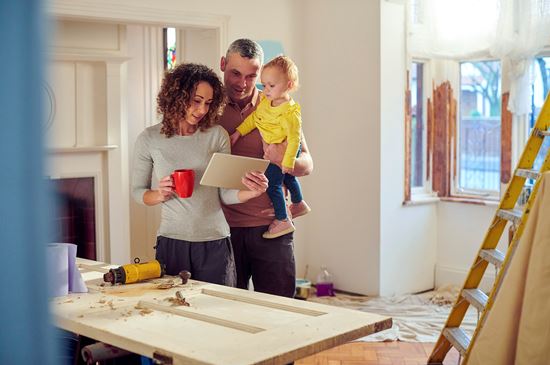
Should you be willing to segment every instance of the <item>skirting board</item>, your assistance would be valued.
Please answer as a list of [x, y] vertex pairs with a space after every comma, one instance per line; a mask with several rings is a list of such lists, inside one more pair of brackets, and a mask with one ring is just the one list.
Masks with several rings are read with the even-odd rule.
[[[436, 265], [435, 280], [435, 287], [438, 288], [444, 285], [453, 284], [460, 286], [464, 285], [464, 282], [468, 273], [469, 269], [439, 265]], [[493, 285], [495, 277], [495, 273], [493, 265], [489, 265], [482, 280], [480, 284], [480, 289], [485, 292], [488, 293], [491, 289]]]

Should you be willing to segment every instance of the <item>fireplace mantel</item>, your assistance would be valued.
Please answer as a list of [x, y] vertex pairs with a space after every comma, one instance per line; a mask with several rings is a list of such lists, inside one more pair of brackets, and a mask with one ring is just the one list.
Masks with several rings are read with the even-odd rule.
[[59, 22], [54, 46], [50, 48], [50, 75], [47, 89], [52, 111], [51, 119], [47, 125], [47, 175], [60, 177], [95, 176], [99, 193], [96, 219], [104, 232], [98, 232], [98, 259], [122, 264], [130, 261], [129, 188], [127, 138], [127, 106], [126, 43], [126, 27], [121, 25], [97, 23]]
[[50, 154], [59, 154], [78, 153], [101, 152], [105, 152], [119, 148], [119, 146], [115, 145], [103, 145], [99, 146], [82, 146], [76, 147], [54, 148], [50, 148], [46, 151]]

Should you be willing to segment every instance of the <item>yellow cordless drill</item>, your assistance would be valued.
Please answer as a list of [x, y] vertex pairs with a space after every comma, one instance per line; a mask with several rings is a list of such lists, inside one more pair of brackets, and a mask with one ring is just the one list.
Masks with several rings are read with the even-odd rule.
[[161, 264], [159, 261], [155, 260], [143, 263], [140, 263], [139, 257], [134, 259], [134, 264], [129, 264], [121, 266], [117, 268], [111, 269], [103, 275], [104, 282], [109, 282], [113, 285], [118, 283], [123, 284], [127, 284], [134, 283], [149, 279], [160, 278], [165, 274], [165, 265]]

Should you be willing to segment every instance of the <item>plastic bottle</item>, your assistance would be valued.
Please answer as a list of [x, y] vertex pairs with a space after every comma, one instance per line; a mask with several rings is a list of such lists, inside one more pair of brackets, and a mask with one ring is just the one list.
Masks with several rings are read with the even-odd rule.
[[325, 266], [322, 266], [320, 271], [317, 277], [316, 288], [316, 292], [318, 297], [325, 296], [334, 296], [334, 290], [333, 286], [332, 275], [330, 274]]

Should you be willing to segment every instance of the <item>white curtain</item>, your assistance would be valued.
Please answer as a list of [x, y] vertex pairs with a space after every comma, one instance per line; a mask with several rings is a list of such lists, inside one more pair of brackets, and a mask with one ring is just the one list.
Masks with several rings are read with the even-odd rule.
[[412, 54], [436, 58], [461, 59], [475, 57], [487, 52], [495, 35], [497, 23], [498, 4], [499, 0], [415, 0], [419, 7], [419, 12], [418, 22], [411, 24], [409, 28], [410, 41], [409, 48]]
[[433, 58], [456, 59], [464, 60], [479, 57], [493, 57], [510, 61], [511, 65], [509, 77], [511, 81], [510, 92], [509, 110], [518, 116], [530, 113], [531, 81], [531, 63], [533, 58], [546, 45], [550, 45], [550, 0], [411, 0], [421, 8], [416, 22], [411, 22], [409, 29], [409, 51], [414, 55]]
[[490, 50], [492, 56], [502, 59], [508, 59], [511, 65], [509, 74], [510, 82], [510, 96], [508, 108], [511, 112], [517, 115], [527, 115], [531, 110], [531, 85], [533, 76], [531, 64], [535, 55], [546, 45], [550, 44], [550, 0], [500, 0], [500, 9], [496, 35]]

